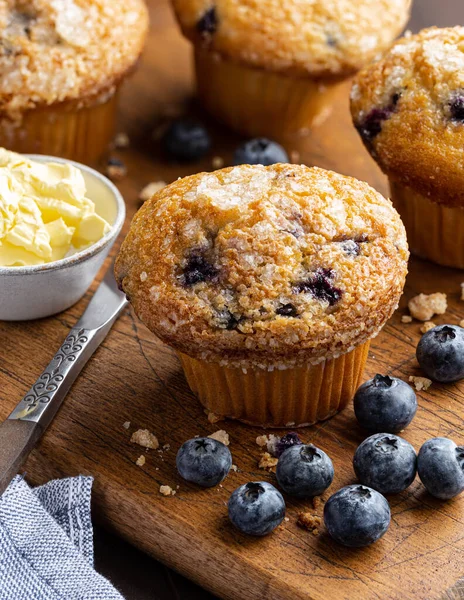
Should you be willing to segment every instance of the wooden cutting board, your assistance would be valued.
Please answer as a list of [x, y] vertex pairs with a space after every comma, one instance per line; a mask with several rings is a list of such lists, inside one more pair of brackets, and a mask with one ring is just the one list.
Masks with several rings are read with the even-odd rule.
[[[56, 477], [85, 473], [94, 476], [94, 514], [99, 521], [134, 544], [225, 599], [396, 599], [464, 598], [456, 583], [464, 571], [464, 497], [442, 503], [429, 496], [417, 481], [403, 494], [391, 497], [392, 524], [384, 539], [367, 549], [349, 550], [334, 544], [323, 529], [317, 537], [295, 525], [298, 513], [304, 509], [322, 515], [322, 505], [313, 511], [311, 503], [288, 499], [288, 520], [266, 539], [250, 539], [235, 531], [227, 521], [226, 503], [232, 490], [246, 481], [260, 479], [274, 481], [274, 475], [257, 468], [260, 451], [254, 440], [262, 431], [231, 421], [211, 425], [188, 388], [174, 353], [149, 333], [128, 308], [81, 375], [49, 430], [26, 466], [28, 479], [35, 484]], [[132, 147], [117, 154], [127, 165], [129, 173], [119, 186], [127, 201], [129, 216], [138, 208], [137, 192], [150, 181], [172, 179], [198, 170], [211, 170], [212, 156], [221, 156], [227, 165], [238, 138], [210, 122], [215, 148], [208, 160], [186, 168], [164, 163], [151, 136], [160, 115], [189, 102], [192, 86], [188, 44], [180, 37], [166, 2], [151, 2], [152, 33], [138, 72], [124, 89], [121, 129], [131, 135]], [[67, 312], [45, 320], [28, 323], [0, 323], [0, 417], [4, 419], [40, 373], [84, 309], [92, 292]], [[372, 346], [366, 376], [385, 372], [405, 379], [419, 373], [413, 352], [420, 336], [418, 323], [402, 324], [400, 318], [407, 300], [418, 292], [447, 292], [450, 310], [435, 323], [458, 323], [464, 316], [464, 303], [458, 299], [464, 274], [413, 259], [402, 306]], [[330, 121], [307, 139], [290, 143], [288, 150], [300, 153], [299, 161], [329, 168], [364, 179], [386, 194], [385, 180], [362, 147], [348, 119], [347, 89], [343, 90]], [[182, 442], [198, 434], [209, 434], [220, 428], [228, 430], [234, 462], [238, 467], [219, 488], [205, 491], [184, 483], [175, 472], [175, 452]], [[417, 448], [427, 439], [441, 434], [463, 444], [464, 382], [445, 386], [435, 385], [428, 391], [419, 393], [420, 410], [403, 436]], [[330, 492], [355, 481], [351, 461], [356, 446], [364, 439], [350, 407], [331, 420], [301, 431], [302, 439], [316, 443], [332, 457], [336, 473]], [[129, 442], [131, 433], [140, 427], [153, 431], [170, 450], [146, 452]], [[158, 490], [163, 483], [179, 489], [174, 497], [163, 497]], [[144, 452], [147, 464], [139, 468], [134, 462]], [[122, 426], [125, 421], [132, 422], [129, 431]]]

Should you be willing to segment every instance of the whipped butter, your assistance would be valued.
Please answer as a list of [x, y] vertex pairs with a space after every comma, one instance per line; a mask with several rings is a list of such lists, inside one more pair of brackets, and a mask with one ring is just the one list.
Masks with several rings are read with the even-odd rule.
[[13, 266], [38, 265], [58, 260], [84, 249], [101, 239], [111, 228], [107, 221], [96, 213], [94, 204], [86, 195], [86, 185], [81, 171], [69, 163], [37, 162], [15, 153], [0, 148], [0, 266]]

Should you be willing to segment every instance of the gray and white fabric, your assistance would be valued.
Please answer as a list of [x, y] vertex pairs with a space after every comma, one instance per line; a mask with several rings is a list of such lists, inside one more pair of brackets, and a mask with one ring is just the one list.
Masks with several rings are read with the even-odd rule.
[[32, 490], [21, 476], [17, 476], [0, 498], [0, 599], [6, 600], [124, 600], [115, 588], [93, 569], [93, 530], [90, 515], [90, 503], [92, 478], [82, 476], [53, 481]]

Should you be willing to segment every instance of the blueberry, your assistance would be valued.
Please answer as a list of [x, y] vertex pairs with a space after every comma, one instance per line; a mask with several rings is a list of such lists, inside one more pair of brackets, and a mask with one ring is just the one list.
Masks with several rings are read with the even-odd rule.
[[176, 457], [176, 464], [179, 474], [186, 480], [197, 484], [203, 487], [211, 487], [217, 485], [226, 477], [230, 470], [232, 463], [232, 457], [228, 448], [222, 443], [216, 440], [206, 437], [207, 438], [196, 438], [186, 441], [179, 450]]
[[383, 536], [389, 527], [391, 515], [388, 502], [380, 493], [368, 487], [360, 485], [351, 485], [343, 488], [330, 497], [324, 508], [324, 522], [331, 537], [341, 544], [351, 547], [363, 547], [371, 544]]
[[417, 359], [421, 368], [428, 377], [439, 382], [450, 382], [457, 381], [464, 378], [464, 329], [458, 326], [452, 325], [440, 325], [430, 330], [423, 335], [417, 347], [416, 353]]
[[289, 158], [284, 148], [277, 143], [265, 138], [256, 138], [246, 142], [237, 148], [234, 153], [233, 160], [233, 165], [250, 164], [258, 164], [266, 166], [272, 165], [276, 163], [289, 163]]
[[395, 111], [401, 95], [398, 91], [391, 96], [390, 103], [388, 106], [381, 108], [374, 108], [368, 113], [360, 124], [356, 127], [360, 135], [365, 142], [369, 143], [381, 132], [384, 121], [388, 120]]
[[293, 304], [289, 303], [277, 307], [276, 311], [275, 311], [277, 315], [289, 317], [296, 317], [298, 316], [298, 312], [296, 308]]
[[183, 119], [172, 122], [164, 134], [161, 143], [164, 150], [169, 157], [182, 162], [186, 162], [198, 160], [208, 153], [212, 144], [208, 133], [204, 127], [199, 123], [186, 119]]
[[464, 96], [460, 94], [456, 94], [452, 99], [449, 104], [451, 119], [455, 121], [464, 122]]
[[284, 451], [293, 446], [303, 444], [297, 432], [289, 432], [280, 438], [276, 445], [275, 450], [275, 455], [278, 459], [282, 455]]
[[356, 450], [353, 461], [354, 470], [359, 480], [362, 484], [372, 488], [383, 494], [394, 494], [405, 490], [414, 481], [417, 469], [417, 458], [415, 450], [409, 442], [395, 435], [382, 433], [369, 436]]
[[187, 263], [183, 270], [181, 278], [183, 285], [188, 286], [192, 286], [198, 283], [206, 281], [210, 281], [215, 278], [217, 274], [217, 270], [200, 251], [192, 251], [187, 260]]
[[216, 31], [218, 26], [218, 19], [217, 15], [216, 8], [213, 6], [204, 13], [202, 17], [198, 20], [197, 25], [197, 29], [200, 34], [204, 36], [209, 36], [213, 35]]
[[359, 424], [369, 432], [380, 432], [397, 433], [406, 428], [415, 416], [417, 409], [417, 397], [411, 386], [400, 379], [394, 377], [384, 376], [377, 374], [374, 378], [363, 383], [358, 389], [354, 398], [354, 411]]
[[285, 516], [285, 503], [283, 498], [279, 491], [273, 486], [266, 482], [250, 482], [241, 486], [234, 491], [231, 496], [228, 503], [228, 511], [229, 517], [234, 526], [244, 533], [256, 536], [263, 536], [274, 530], [283, 520]]
[[307, 280], [297, 283], [292, 290], [296, 293], [309, 293], [319, 300], [327, 302], [331, 307], [338, 302], [342, 294], [341, 290], [332, 285], [332, 281], [335, 275], [332, 270], [319, 268]]
[[452, 440], [445, 438], [438, 437], [427, 440], [420, 449], [418, 457], [418, 473], [421, 480], [428, 492], [432, 495], [440, 499], [449, 499], [454, 497], [464, 491], [464, 446], [457, 446]]
[[299, 497], [313, 497], [321, 494], [331, 485], [334, 475], [333, 463], [326, 453], [309, 443], [309, 445], [295, 445], [285, 450], [279, 459], [276, 471], [276, 477], [279, 484], [286, 493]]

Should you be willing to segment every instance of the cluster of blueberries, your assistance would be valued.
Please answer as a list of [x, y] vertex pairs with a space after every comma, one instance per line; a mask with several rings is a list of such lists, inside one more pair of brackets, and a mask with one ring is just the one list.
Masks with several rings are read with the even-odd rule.
[[[211, 139], [209, 133], [202, 124], [190, 119], [180, 119], [172, 122], [166, 130], [161, 140], [161, 145], [166, 155], [171, 159], [181, 162], [190, 162], [202, 159], [211, 150]], [[281, 145], [265, 138], [255, 138], [244, 143], [235, 150], [233, 157], [233, 165], [250, 164], [259, 164], [267, 166], [277, 163], [289, 163], [289, 158], [287, 153]]]
[[[464, 491], [464, 447], [459, 447], [450, 439], [438, 437], [424, 442], [417, 456], [412, 445], [396, 434], [409, 425], [417, 411], [417, 396], [410, 386], [398, 378], [377, 375], [357, 389], [354, 401], [355, 415], [361, 426], [373, 434], [362, 442], [355, 452], [353, 466], [359, 483], [342, 488], [330, 497], [324, 506], [324, 522], [330, 535], [341, 544], [352, 547], [366, 546], [378, 540], [388, 529], [391, 517], [389, 504], [383, 494], [395, 494], [403, 491], [413, 483], [417, 472], [428, 493], [440, 499], [449, 499]], [[303, 444], [295, 432], [284, 436], [276, 446], [276, 455], [279, 459], [276, 471], [277, 482], [285, 493], [300, 498], [313, 497], [321, 494], [331, 485], [334, 475], [333, 463], [324, 451], [311, 444]], [[280, 524], [285, 516], [285, 502], [281, 493], [271, 483], [259, 481], [246, 483], [235, 490], [229, 499], [228, 512], [231, 522], [244, 533], [257, 536], [267, 535]], [[453, 325], [442, 325], [431, 330], [422, 337], [417, 349], [417, 357], [420, 365], [426, 374], [437, 381], [448, 382], [464, 378], [464, 329]], [[204, 487], [217, 486], [228, 474], [232, 465], [232, 456], [226, 445], [212, 438], [194, 438], [184, 443], [178, 452], [176, 462], [179, 473], [186, 480]]]

